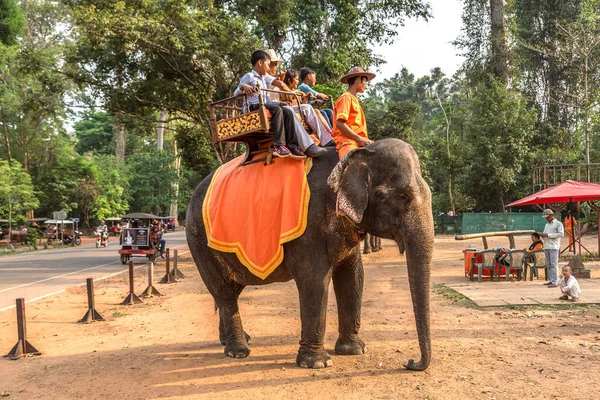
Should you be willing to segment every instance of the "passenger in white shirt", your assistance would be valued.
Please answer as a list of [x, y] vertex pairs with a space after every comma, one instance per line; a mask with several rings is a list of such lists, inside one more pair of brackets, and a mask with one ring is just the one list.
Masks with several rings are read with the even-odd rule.
[[562, 268], [562, 272], [563, 274], [558, 281], [558, 286], [560, 287], [563, 294], [559, 299], [562, 300], [568, 300], [571, 296], [571, 301], [576, 302], [581, 294], [581, 290], [578, 282], [574, 276], [572, 276], [572, 271], [571, 267], [567, 265]]
[[562, 223], [554, 218], [552, 209], [545, 209], [543, 212], [543, 216], [547, 221], [544, 230], [540, 235], [544, 243], [544, 249], [549, 282], [544, 284], [550, 287], [557, 287], [557, 282], [558, 278], [557, 274], [558, 268], [558, 261], [560, 250], [560, 238], [564, 236], [564, 228]]

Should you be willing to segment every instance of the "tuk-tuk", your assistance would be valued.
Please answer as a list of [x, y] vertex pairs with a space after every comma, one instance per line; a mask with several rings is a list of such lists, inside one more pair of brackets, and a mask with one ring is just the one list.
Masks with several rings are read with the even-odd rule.
[[114, 236], [120, 236], [122, 228], [121, 219], [122, 218], [105, 218], [104, 220], [108, 227], [108, 232]]
[[[125, 225], [122, 227], [120, 239], [121, 248], [119, 251], [121, 264], [127, 264], [131, 257], [136, 256], [147, 257], [150, 261], [154, 261], [160, 254], [158, 243], [158, 236], [160, 232], [154, 230], [158, 229], [151, 223], [155, 220], [160, 221], [161, 217], [152, 214], [144, 213], [131, 213], [123, 216], [121, 219]], [[156, 243], [153, 243], [153, 237], [156, 237]]]

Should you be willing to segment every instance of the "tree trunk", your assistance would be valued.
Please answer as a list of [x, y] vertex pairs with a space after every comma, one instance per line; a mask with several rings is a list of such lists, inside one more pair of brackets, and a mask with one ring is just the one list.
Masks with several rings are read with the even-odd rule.
[[[178, 208], [179, 181], [173, 182], [174, 197], [171, 202], [169, 215], [174, 217], [176, 225], [177, 224]], [[175, 167], [177, 174], [178, 179], [180, 175], [180, 157], [178, 153], [177, 144], [175, 140], [174, 143], [175, 163]]]
[[158, 126], [157, 127], [157, 146], [158, 150], [163, 150], [164, 138], [164, 122], [168, 114], [167, 108], [163, 108], [160, 113], [159, 118]]
[[11, 153], [10, 143], [8, 135], [8, 130], [6, 117], [4, 108], [0, 106], [0, 113], [2, 117], [3, 130], [5, 146], [7, 151], [7, 157], [9, 164], [10, 164], [12, 160]]
[[506, 85], [508, 83], [507, 58], [507, 49], [505, 37], [504, 18], [504, 0], [490, 0], [491, 16], [491, 27], [492, 63], [492, 68], [494, 75]]
[[590, 183], [590, 156], [589, 149], [590, 151], [589, 128], [589, 118], [590, 108], [588, 84], [589, 66], [589, 61], [587, 56], [585, 56], [584, 61], [584, 96], [585, 118], [584, 124], [585, 146], [585, 155], [587, 167], [586, 170], [586, 181]]
[[123, 122], [119, 119], [117, 119], [115, 127], [115, 132], [114, 132], [116, 148], [115, 146], [115, 152], [116, 160], [120, 162], [124, 162], [125, 156], [125, 127]]

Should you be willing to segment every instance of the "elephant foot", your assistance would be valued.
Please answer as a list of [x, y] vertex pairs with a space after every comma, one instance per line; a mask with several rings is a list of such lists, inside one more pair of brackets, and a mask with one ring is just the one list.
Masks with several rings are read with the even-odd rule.
[[361, 355], [367, 352], [367, 348], [364, 342], [359, 338], [352, 340], [345, 340], [338, 338], [335, 345], [335, 353], [339, 355]]
[[378, 248], [373, 248], [373, 252], [377, 252], [381, 250]]
[[[226, 340], [225, 336], [220, 334], [219, 337], [219, 338], [221, 345], [226, 345]], [[248, 345], [251, 344], [251, 336], [244, 331], [244, 336], [245, 334], [246, 341]]]
[[326, 350], [322, 349], [315, 353], [315, 352], [302, 351], [302, 348], [298, 353], [296, 361], [298, 366], [304, 368], [309, 368], [318, 369], [332, 366], [333, 362], [330, 357]]
[[423, 360], [416, 362], [415, 363], [413, 359], [409, 359], [407, 363], [403, 365], [406, 369], [411, 370], [418, 371], [422, 371], [428, 368], [429, 364], [429, 362], [423, 362]]
[[363, 252], [363, 254], [370, 254], [372, 251], [369, 249], [365, 249]]
[[248, 357], [250, 353], [250, 349], [244, 344], [237, 342], [225, 345], [224, 352], [227, 357], [236, 358], [244, 358]]

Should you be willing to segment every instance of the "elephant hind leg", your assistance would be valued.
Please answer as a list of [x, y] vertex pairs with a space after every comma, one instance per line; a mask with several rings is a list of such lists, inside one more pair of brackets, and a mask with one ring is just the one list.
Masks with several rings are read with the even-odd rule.
[[245, 358], [250, 354], [250, 350], [247, 346], [250, 338], [243, 329], [241, 318], [239, 313], [238, 300], [240, 294], [245, 286], [234, 284], [230, 286], [222, 287], [218, 296], [215, 296], [215, 301], [218, 307], [220, 317], [219, 330], [220, 342], [225, 345], [224, 352], [228, 357], [237, 358]]
[[[226, 332], [225, 327], [223, 321], [221, 317], [219, 317], [219, 339], [221, 344], [225, 346], [226, 344]], [[244, 329], [244, 335], [246, 339], [247, 344], [250, 345], [251, 343], [251, 337]]]
[[369, 234], [368, 234], [365, 236], [363, 250], [363, 254], [369, 254], [372, 252], [372, 248], [371, 244], [369, 240]]

